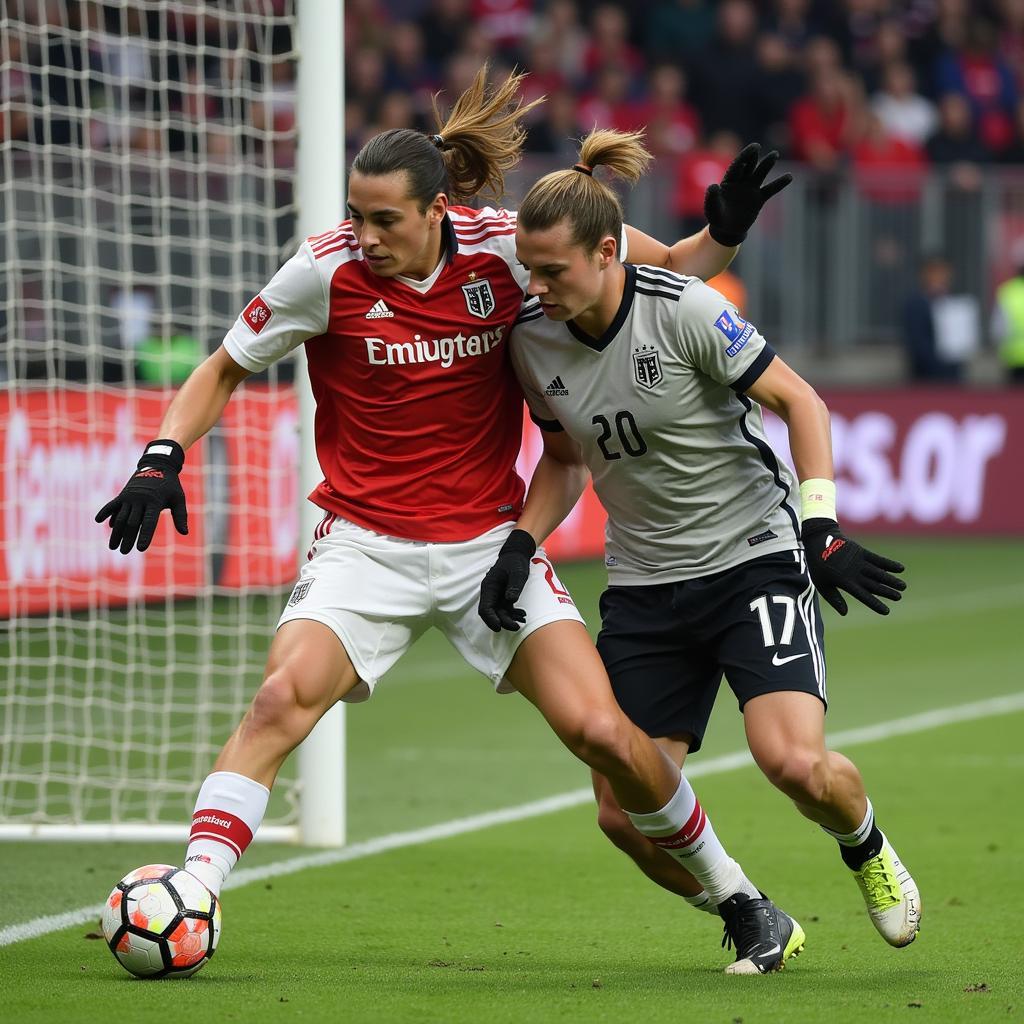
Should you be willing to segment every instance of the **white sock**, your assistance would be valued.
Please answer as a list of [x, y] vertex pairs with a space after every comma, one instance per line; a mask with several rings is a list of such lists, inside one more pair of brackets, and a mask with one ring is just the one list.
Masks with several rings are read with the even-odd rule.
[[874, 825], [874, 816], [872, 802], [866, 798], [866, 812], [863, 820], [855, 831], [847, 834], [840, 834], [822, 826], [823, 830], [837, 840], [841, 846], [855, 847], [861, 845], [868, 837]]
[[728, 856], [686, 778], [681, 775], [678, 788], [666, 806], [656, 812], [644, 814], [626, 812], [637, 830], [679, 862], [702, 884], [713, 904], [718, 905], [737, 892], [742, 892], [753, 898], [760, 898], [760, 892], [746, 877], [738, 863]]
[[238, 773], [221, 771], [213, 773], [206, 778], [197, 797], [185, 860], [185, 868], [218, 895], [227, 876], [249, 844], [263, 819], [269, 797], [269, 790], [261, 784]]
[[712, 915], [719, 916], [715, 905], [706, 891], [702, 891], [701, 893], [694, 896], [683, 896], [684, 900], [695, 909], [703, 911]]

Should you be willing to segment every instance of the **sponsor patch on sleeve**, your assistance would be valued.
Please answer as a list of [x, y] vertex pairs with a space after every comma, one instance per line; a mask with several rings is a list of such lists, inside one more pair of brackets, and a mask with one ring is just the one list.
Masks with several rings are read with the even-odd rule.
[[726, 355], [731, 358], [740, 352], [747, 343], [754, 332], [754, 327], [729, 310], [723, 310], [714, 325], [727, 339], [730, 343], [726, 350]]
[[259, 294], [249, 304], [241, 314], [241, 318], [253, 333], [258, 335], [270, 320], [273, 314], [273, 310]]

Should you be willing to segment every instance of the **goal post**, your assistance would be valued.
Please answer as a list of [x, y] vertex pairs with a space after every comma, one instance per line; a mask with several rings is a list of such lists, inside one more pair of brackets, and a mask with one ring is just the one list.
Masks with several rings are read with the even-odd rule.
[[[298, 79], [298, 151], [299, 237], [308, 237], [344, 220], [344, 137], [343, 14], [344, 5], [336, 0], [299, 0], [298, 46], [302, 56]], [[345, 843], [346, 810], [345, 705], [339, 702], [325, 714], [298, 751], [300, 784], [300, 830], [307, 844], [322, 846], [339, 846]], [[314, 404], [303, 351], [298, 358], [297, 382], [304, 435], [310, 441], [302, 446], [301, 475], [303, 494], [309, 494], [322, 477], [312, 441]], [[303, 504], [302, 537], [313, 537], [318, 510], [309, 502]]]
[[[182, 480], [189, 502], [189, 537], [177, 536], [166, 513], [148, 552], [112, 553], [94, 515], [122, 486], [180, 381], [221, 339], [231, 321], [306, 236], [343, 219], [343, 5], [334, 0], [109, 0], [101, 5], [62, 0], [10, 0], [0, 7], [0, 613], [0, 839], [184, 839], [199, 786], [258, 684], [276, 621], [309, 541], [315, 512], [306, 498], [319, 474], [313, 449], [311, 403], [300, 360], [285, 360], [240, 386], [219, 424], [188, 453]], [[283, 770], [258, 838], [322, 845], [340, 845], [345, 831], [343, 714], [339, 706]]]

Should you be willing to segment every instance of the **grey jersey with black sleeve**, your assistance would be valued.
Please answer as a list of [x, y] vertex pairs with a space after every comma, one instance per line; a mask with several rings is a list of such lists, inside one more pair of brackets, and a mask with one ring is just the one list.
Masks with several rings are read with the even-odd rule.
[[549, 321], [534, 298], [525, 303], [512, 333], [511, 356], [533, 418], [543, 430], [564, 430], [581, 444], [599, 498], [607, 512], [606, 563], [611, 584], [633, 585], [677, 581], [716, 573], [766, 553], [799, 547], [799, 523], [795, 510], [796, 483], [790, 470], [778, 459], [766, 440], [760, 406], [744, 395], [776, 355], [752, 324], [745, 322], [723, 296], [699, 280], [659, 268], [627, 265], [623, 299], [612, 324], [601, 338], [591, 338], [575, 324]]

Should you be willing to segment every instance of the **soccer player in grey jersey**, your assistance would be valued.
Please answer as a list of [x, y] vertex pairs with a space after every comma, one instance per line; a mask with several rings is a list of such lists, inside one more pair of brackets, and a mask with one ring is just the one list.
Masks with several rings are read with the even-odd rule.
[[[618, 699], [629, 715], [679, 763], [699, 748], [723, 672], [738, 699], [752, 756], [769, 780], [838, 842], [843, 860], [854, 873], [877, 931], [893, 946], [907, 946], [917, 935], [922, 907], [915, 883], [880, 830], [856, 765], [824, 744], [826, 699], [823, 630], [817, 592], [844, 615], [847, 609], [840, 587], [882, 615], [905, 587], [900, 564], [871, 553], [843, 534], [836, 519], [829, 417], [823, 402], [722, 296], [699, 280], [649, 266], [624, 267], [617, 252], [622, 212], [616, 196], [591, 173], [598, 164], [635, 181], [650, 160], [639, 136], [596, 130], [583, 142], [578, 165], [546, 176], [529, 191], [519, 210], [516, 253], [530, 274], [528, 297], [512, 334], [512, 358], [534, 419], [544, 431], [545, 449], [516, 531], [481, 586], [481, 615], [493, 629], [513, 618], [521, 561], [569, 513], [581, 491], [575, 468], [585, 463], [608, 515], [606, 557], [610, 584], [601, 601], [602, 628], [598, 644]], [[693, 890], [685, 871], [632, 828], [603, 779], [595, 777], [602, 829], [654, 881], [683, 896]], [[760, 407], [766, 406], [786, 421], [800, 485], [767, 444]]]

